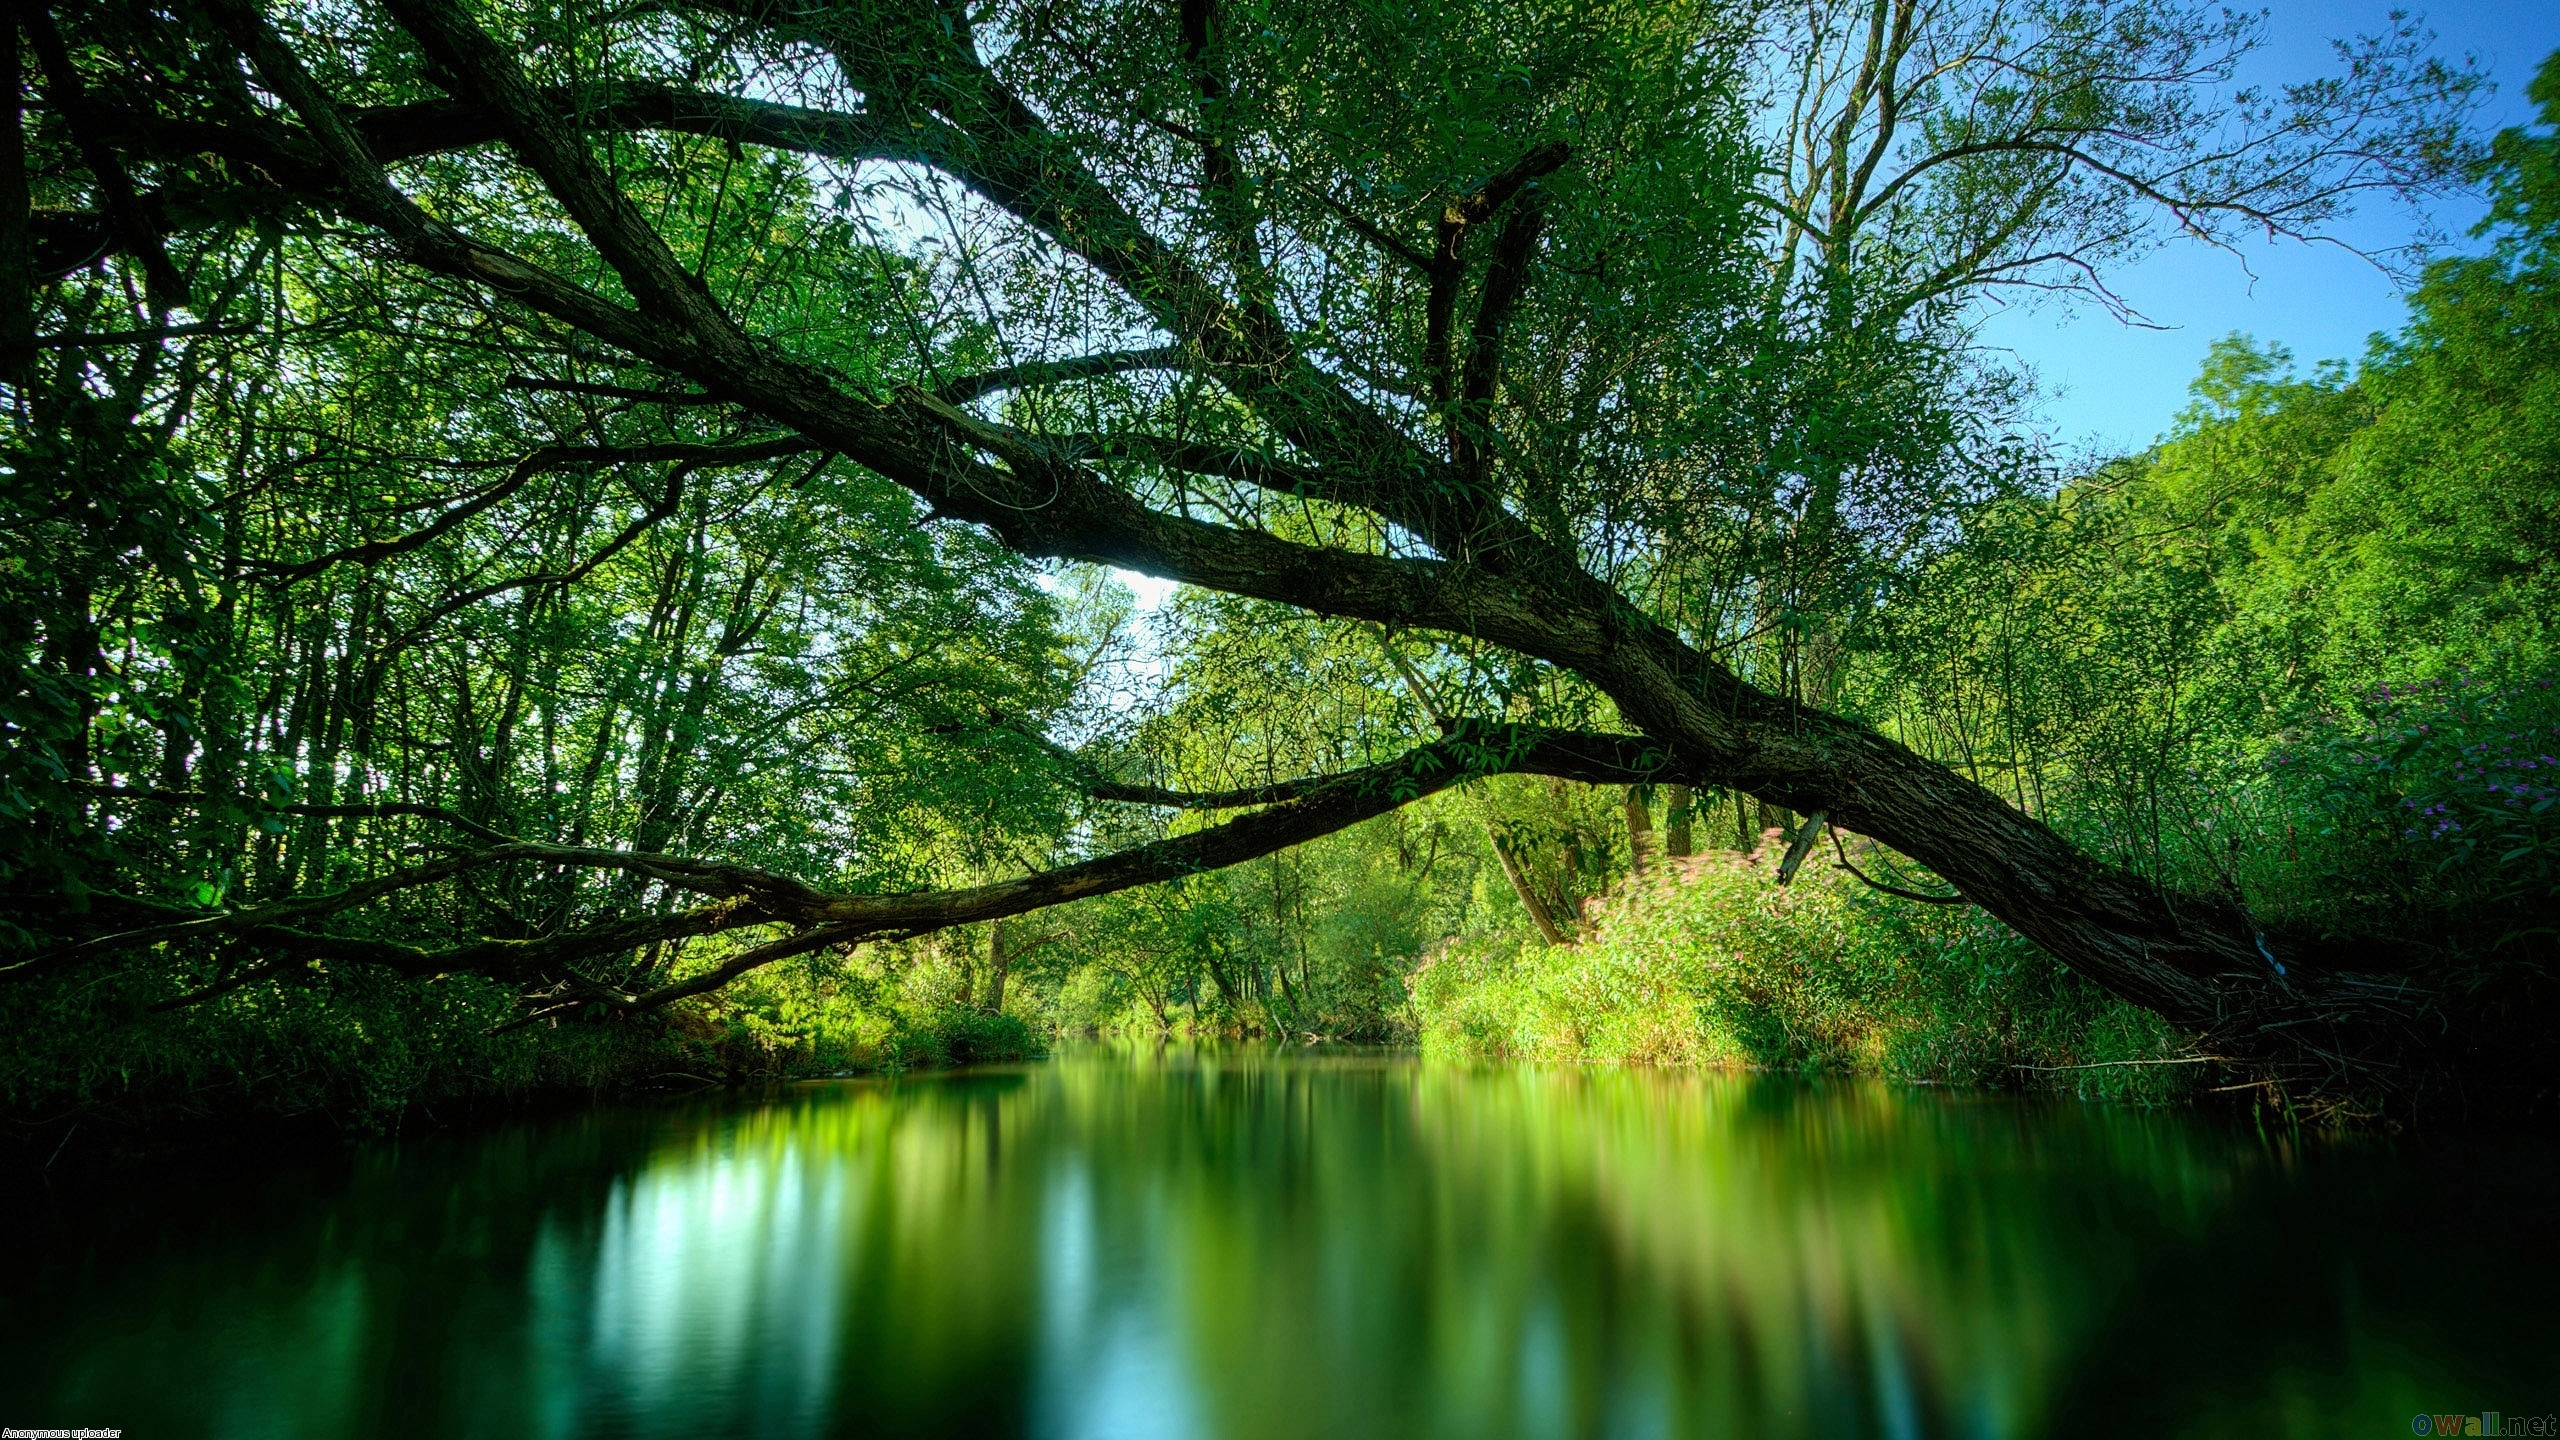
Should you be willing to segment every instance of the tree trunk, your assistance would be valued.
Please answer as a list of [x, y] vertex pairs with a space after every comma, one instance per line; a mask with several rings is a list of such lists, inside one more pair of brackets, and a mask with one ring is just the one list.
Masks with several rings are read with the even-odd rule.
[[1572, 943], [1558, 926], [1544, 901], [1536, 892], [1511, 844], [1488, 817], [1486, 824], [1487, 834], [1505, 875], [1517, 899], [1544, 941], [1552, 947]]
[[1626, 786], [1625, 797], [1625, 812], [1629, 838], [1631, 875], [1642, 875], [1648, 871], [1653, 845], [1653, 830], [1650, 808], [1641, 785]]
[[1690, 786], [1675, 783], [1667, 787], [1667, 797], [1664, 836], [1664, 854], [1670, 858], [1686, 858], [1694, 853], [1693, 828], [1693, 793]]
[[1000, 918], [990, 924], [989, 949], [989, 977], [984, 1009], [991, 1014], [1001, 1014], [1003, 1007], [1007, 977], [1013, 956], [1006, 948], [1004, 942], [1005, 921]]

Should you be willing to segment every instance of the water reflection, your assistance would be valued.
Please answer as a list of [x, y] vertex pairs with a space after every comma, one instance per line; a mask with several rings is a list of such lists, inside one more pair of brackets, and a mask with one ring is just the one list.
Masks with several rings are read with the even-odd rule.
[[[1427, 1068], [1398, 1058], [1179, 1053], [1077, 1057], [1011, 1073], [808, 1087], [775, 1102], [612, 1112], [373, 1154], [346, 1176], [285, 1175], [256, 1196], [164, 1197], [119, 1225], [59, 1231], [10, 1286], [0, 1398], [10, 1424], [122, 1426], [130, 1435], [1007, 1435], [1066, 1437], [2403, 1434], [2413, 1411], [2560, 1408], [2547, 1189], [2481, 1190], [2450, 1209], [2379, 1151], [2292, 1161], [2253, 1137], [2176, 1116], [1741, 1078], [1614, 1071]], [[2532, 1169], [2511, 1152], [2478, 1172]]]

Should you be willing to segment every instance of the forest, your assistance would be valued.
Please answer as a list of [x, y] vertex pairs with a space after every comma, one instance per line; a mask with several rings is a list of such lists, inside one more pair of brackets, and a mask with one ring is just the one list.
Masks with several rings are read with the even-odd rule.
[[[644, 5], [94, 0], [21, 6], [0, 32], [0, 733], [0, 1095], [14, 1143], [313, 1116], [361, 1131], [496, 1100], [1000, 1060], [1075, 1036], [1363, 1040], [1458, 1057], [1726, 1065], [2261, 1108], [2341, 1126], [2549, 1112], [2560, 950], [2560, 55], [2530, 82], [2537, 123], [2483, 134], [2480, 73], [2436, 55], [2417, 20], [2342, 47], [2334, 76], [2243, 87], [2258, 22], [2186, 0], [1834, 4], [1267, 0], [670, 0]], [[1977, 338], [1985, 313], [2020, 304], [2133, 315], [2110, 279], [2159, 247], [2332, 242], [2350, 215], [2481, 198], [2481, 228], [2367, 256], [2410, 282], [2408, 323], [2347, 366], [2230, 336], [2148, 450], [2081, 455], [2040, 428], [2037, 376]]]

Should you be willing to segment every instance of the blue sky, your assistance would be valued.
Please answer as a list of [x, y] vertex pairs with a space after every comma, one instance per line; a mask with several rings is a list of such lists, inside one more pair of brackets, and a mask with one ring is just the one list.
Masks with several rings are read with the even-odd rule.
[[[2043, 410], [2052, 434], [2070, 450], [2130, 451], [2148, 445], [2186, 402], [2186, 388], [2211, 342], [2236, 330], [2289, 347], [2304, 367], [2319, 359], [2361, 357], [2370, 334], [2398, 329], [2406, 314], [2401, 291], [2367, 262], [2331, 246], [2253, 245], [2243, 258], [2192, 244], [2177, 244], [2117, 274], [2114, 288], [2164, 330], [2131, 329], [2090, 306], [2070, 314], [2055, 306], [2022, 307], [1997, 315], [1985, 325], [1982, 338], [2028, 361], [2053, 393]], [[2560, 4], [2550, 0], [2463, 0], [2413, 6], [2437, 33], [2440, 54], [2473, 56], [2498, 87], [2480, 118], [2492, 128], [2523, 123], [2531, 114], [2523, 92], [2541, 58], [2560, 47]], [[2309, 78], [2332, 68], [2331, 38], [2380, 28], [2392, 5], [2371, 0], [2293, 1], [2269, 6], [2269, 44], [2254, 57], [2248, 79], [2262, 84]], [[2386, 246], [2407, 237], [2408, 219], [2394, 207], [2376, 204], [2341, 231], [2359, 244]], [[2463, 234], [2480, 213], [2475, 201], [2442, 206], [2437, 222], [2462, 249], [2476, 245]]]

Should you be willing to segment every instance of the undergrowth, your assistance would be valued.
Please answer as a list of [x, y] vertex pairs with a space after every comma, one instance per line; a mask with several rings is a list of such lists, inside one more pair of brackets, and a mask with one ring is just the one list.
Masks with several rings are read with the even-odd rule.
[[1454, 940], [1428, 957], [1411, 978], [1412, 1008], [1425, 1052], [1460, 1057], [1747, 1067], [1963, 1085], [2029, 1085], [2094, 1098], [2164, 1101], [2188, 1092], [2200, 1079], [2183, 1060], [2180, 1036], [2156, 1016], [2108, 996], [1972, 907], [1931, 906], [1870, 891], [1839, 871], [1808, 869], [1787, 889], [1769, 883], [1769, 851], [1754, 857], [1715, 856], [1666, 863], [1594, 907], [1592, 933], [1578, 945], [1547, 946], [1510, 937]]
[[16, 1038], [0, 1051], [0, 1114], [18, 1148], [51, 1151], [77, 1129], [154, 1144], [300, 1120], [359, 1134], [384, 1134], [447, 1111], [559, 1095], [585, 1096], [1019, 1060], [1040, 1054], [1040, 1040], [1020, 1018], [965, 1007], [896, 970], [830, 960], [774, 967], [720, 993], [654, 1014], [506, 1029], [518, 1010], [515, 992], [485, 977], [455, 974], [425, 985], [362, 967], [313, 967], [285, 981], [254, 983], [203, 1004], [161, 1011], [173, 978], [145, 967], [103, 977], [0, 986], [0, 1031]]

